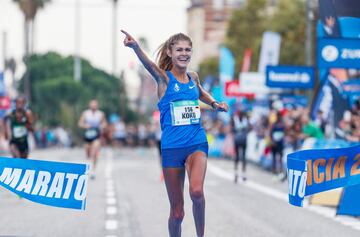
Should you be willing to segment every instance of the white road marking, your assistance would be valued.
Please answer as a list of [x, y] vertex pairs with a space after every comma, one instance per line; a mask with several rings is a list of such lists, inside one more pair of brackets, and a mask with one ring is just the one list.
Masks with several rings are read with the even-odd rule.
[[106, 192], [106, 196], [109, 198], [114, 198], [115, 197], [115, 193], [114, 190], [107, 190]]
[[106, 185], [107, 186], [113, 186], [114, 184], [114, 183], [113, 179], [109, 178], [108, 180], [107, 178]]
[[106, 191], [109, 192], [115, 192], [115, 188], [112, 184], [112, 186], [106, 186]]
[[106, 201], [107, 205], [115, 205], [117, 202], [116, 198], [107, 198]]
[[118, 228], [118, 224], [116, 220], [106, 220], [105, 223], [105, 229], [108, 230], [116, 230]]
[[[115, 188], [115, 183], [112, 177], [112, 172], [113, 152], [111, 149], [107, 149], [106, 152], [106, 165], [105, 169], [106, 185], [106, 205], [107, 203], [106, 212], [107, 216], [112, 216], [114, 219], [114, 217], [118, 212], [116, 205], [117, 202]], [[112, 231], [118, 229], [118, 224], [117, 220], [111, 219], [107, 219], [109, 220], [105, 220], [105, 229], [109, 231]], [[106, 237], [117, 237], [117, 235], [106, 235]]]
[[109, 215], [116, 215], [117, 213], [117, 207], [115, 206], [108, 206], [106, 210], [106, 214]]

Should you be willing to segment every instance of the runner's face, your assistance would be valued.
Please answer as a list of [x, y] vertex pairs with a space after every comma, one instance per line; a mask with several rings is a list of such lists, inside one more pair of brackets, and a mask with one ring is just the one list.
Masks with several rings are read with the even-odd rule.
[[190, 61], [192, 54], [192, 48], [189, 41], [178, 41], [172, 46], [171, 55], [173, 65], [180, 68], [187, 68], [187, 67], [190, 62]]
[[92, 110], [97, 110], [98, 108], [98, 106], [97, 101], [91, 101], [89, 104], [89, 108]]
[[25, 100], [21, 99], [17, 99], [19, 100], [16, 100], [16, 109], [20, 109], [24, 108], [25, 104]]

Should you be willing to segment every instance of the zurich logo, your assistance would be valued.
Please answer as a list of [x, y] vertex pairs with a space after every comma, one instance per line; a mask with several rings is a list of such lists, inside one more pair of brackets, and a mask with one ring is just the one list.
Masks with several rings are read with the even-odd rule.
[[177, 83], [175, 83], [174, 90], [174, 91], [178, 92], [180, 89]]
[[321, 53], [324, 60], [328, 62], [332, 62], [336, 60], [337, 59], [339, 55], [339, 51], [338, 50], [335, 46], [331, 45], [328, 45], [323, 48]]

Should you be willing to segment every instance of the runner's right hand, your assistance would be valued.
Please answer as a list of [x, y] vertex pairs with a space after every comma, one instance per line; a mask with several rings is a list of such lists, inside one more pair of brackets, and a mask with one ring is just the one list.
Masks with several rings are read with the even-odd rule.
[[137, 48], [138, 47], [139, 47], [138, 43], [136, 41], [130, 34], [123, 30], [120, 31], [125, 34], [124, 45], [133, 49]]

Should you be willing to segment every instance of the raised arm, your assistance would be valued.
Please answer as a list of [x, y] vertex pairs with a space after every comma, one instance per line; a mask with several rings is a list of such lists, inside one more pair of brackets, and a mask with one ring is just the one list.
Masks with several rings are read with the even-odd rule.
[[158, 84], [164, 82], [166, 82], [166, 77], [167, 79], [166, 73], [157, 66], [154, 62], [150, 60], [141, 48], [137, 42], [130, 34], [123, 30], [120, 31], [125, 34], [124, 45], [133, 49], [135, 53], [143, 65], [146, 69], [153, 77]]
[[203, 102], [211, 106], [213, 109], [226, 112], [228, 111], [228, 105], [224, 102], [219, 102], [214, 99], [209, 93], [202, 88], [199, 78], [198, 74], [194, 72], [192, 72], [190, 73], [192, 78], [195, 82], [197, 86], [199, 89], [200, 94], [200, 98], [199, 99]]

